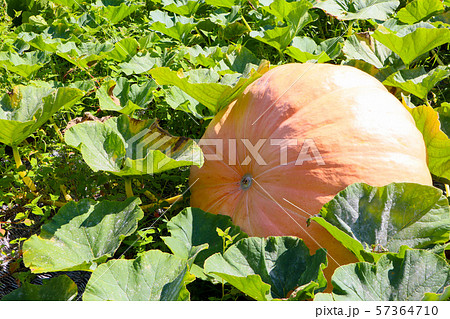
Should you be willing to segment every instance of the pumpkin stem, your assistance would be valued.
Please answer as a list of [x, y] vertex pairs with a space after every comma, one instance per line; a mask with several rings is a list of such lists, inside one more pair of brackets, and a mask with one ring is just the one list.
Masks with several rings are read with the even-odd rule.
[[247, 173], [242, 178], [240, 182], [240, 185], [241, 189], [245, 190], [249, 188], [251, 188], [250, 187], [252, 183], [252, 179], [253, 181], [251, 174]]

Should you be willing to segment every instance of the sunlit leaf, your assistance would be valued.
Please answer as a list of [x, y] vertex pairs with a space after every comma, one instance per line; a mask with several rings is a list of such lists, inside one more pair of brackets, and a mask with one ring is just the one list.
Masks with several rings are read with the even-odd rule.
[[444, 6], [441, 0], [415, 0], [406, 4], [406, 6], [402, 8], [398, 11], [396, 16], [401, 22], [405, 23], [412, 24], [425, 20], [432, 15], [436, 13], [444, 10]]
[[195, 248], [204, 244], [208, 244], [208, 248], [198, 253], [195, 259], [195, 263], [201, 266], [208, 257], [218, 252], [224, 252], [224, 246], [223, 239], [217, 234], [217, 228], [224, 230], [230, 227], [229, 235], [234, 237], [234, 243], [243, 238], [248, 236], [241, 231], [239, 227], [233, 225], [229, 216], [211, 214], [203, 211], [197, 208], [192, 208], [188, 207], [176, 216], [171, 219], [167, 224], [167, 228], [171, 235], [170, 237], [163, 237], [164, 242], [176, 256], [186, 259], [192, 258]]
[[[362, 183], [358, 183], [349, 186], [338, 194], [329, 202], [324, 205], [320, 213], [321, 217], [312, 218], [329, 231], [345, 246], [349, 249], [362, 261], [372, 261], [380, 256], [371, 253], [388, 251], [397, 252], [402, 245], [407, 245], [412, 248], [425, 248], [437, 243], [444, 243], [450, 239], [450, 209], [446, 198], [439, 189], [429, 186], [410, 183], [393, 183], [383, 187], [375, 187]], [[337, 232], [334, 227], [338, 228], [341, 232]], [[324, 223], [322, 218], [329, 223]]]
[[432, 253], [422, 250], [413, 250], [407, 249], [401, 251], [398, 255], [388, 254], [381, 257], [379, 261], [375, 265], [365, 262], [361, 262], [342, 266], [336, 270], [332, 278], [333, 288], [333, 299], [338, 301], [419, 301], [423, 299], [425, 295], [430, 296], [430, 293], [438, 294], [442, 294], [444, 287], [450, 285], [450, 267], [444, 259]]
[[91, 6], [97, 9], [97, 13], [109, 23], [111, 24], [115, 24], [119, 22], [143, 6], [142, 3], [131, 2], [126, 0], [97, 0], [97, 2]]
[[450, 68], [440, 66], [428, 72], [427, 73], [423, 66], [413, 69], [408, 69], [400, 70], [396, 72], [391, 75], [382, 83], [386, 85], [398, 87], [404, 90], [413, 94], [422, 99], [425, 99], [429, 91], [440, 81], [450, 76]]
[[33, 52], [28, 52], [20, 55], [14, 52], [0, 52], [0, 65], [11, 72], [16, 73], [23, 77], [27, 78], [36, 71], [49, 62], [50, 58], [47, 54], [41, 51], [35, 51]]
[[186, 288], [187, 284], [193, 281], [196, 278], [189, 274], [187, 267], [187, 260], [156, 250], [151, 250], [141, 254], [138, 258], [131, 260], [122, 259], [116, 260], [112, 260], [98, 267], [93, 273], [87, 285], [83, 296], [83, 300], [88, 301], [107, 301], [178, 301], [189, 300], [189, 292]]
[[77, 285], [66, 275], [61, 275], [50, 279], [44, 279], [42, 285], [38, 285], [25, 282], [17, 289], [2, 298], [1, 301], [70, 301], [75, 299], [78, 293]]
[[150, 103], [153, 97], [153, 92], [157, 86], [154, 81], [149, 81], [142, 85], [132, 84], [125, 78], [106, 80], [96, 92], [97, 98], [99, 99], [100, 107], [103, 110], [117, 111], [126, 114], [130, 114], [137, 109], [143, 108], [149, 103]]
[[161, 32], [162, 33], [179, 41], [183, 42], [194, 28], [195, 26], [192, 19], [189, 19], [182, 16], [178, 16], [172, 17], [167, 13], [159, 10], [155, 10], [150, 12], [150, 17], [152, 22], [150, 24], [150, 29]]
[[342, 38], [331, 38], [324, 41], [318, 44], [311, 38], [307, 37], [295, 37], [292, 42], [292, 45], [288, 47], [285, 51], [286, 53], [298, 61], [303, 63], [309, 61], [313, 61], [319, 63], [326, 62], [336, 57], [340, 52], [340, 47], [342, 42]]
[[443, 178], [448, 181], [450, 181], [450, 138], [440, 129], [440, 125], [438, 113], [429, 106], [419, 106], [412, 109], [408, 108], [414, 119], [417, 127], [423, 136], [427, 150], [428, 166], [432, 174], [439, 178]]
[[137, 120], [121, 114], [118, 118], [112, 118], [103, 123], [90, 121], [78, 124], [67, 130], [65, 137], [66, 143], [80, 150], [84, 160], [94, 171], [107, 171], [119, 176], [133, 175], [152, 174], [183, 166], [196, 165], [200, 167], [203, 163], [203, 156], [199, 147], [193, 140], [186, 138], [173, 136], [159, 127], [156, 120]]
[[71, 201], [61, 208], [58, 212], [48, 223], [43, 225], [39, 235], [34, 235], [24, 243], [23, 250], [24, 264], [36, 273], [55, 271], [84, 270], [92, 270], [112, 256], [119, 246], [124, 237], [131, 235], [137, 229], [137, 223], [143, 216], [143, 211], [139, 208], [140, 199], [132, 197], [123, 202], [109, 201], [96, 202], [89, 199], [84, 199], [77, 203]]
[[389, 18], [389, 16], [393, 14], [401, 2], [397, 0], [341, 0], [325, 0], [323, 1], [319, 1], [313, 6], [321, 9], [340, 20], [353, 20], [358, 19], [363, 20], [370, 19], [381, 20], [383, 21]]
[[431, 50], [436, 47], [449, 42], [450, 40], [450, 29], [442, 28], [435, 28], [429, 24], [420, 24], [418, 25], [402, 27], [397, 33], [381, 25], [377, 29], [373, 34], [373, 37], [380, 42], [399, 55], [406, 65], [408, 65], [421, 55]]
[[0, 142], [10, 145], [17, 145], [38, 129], [43, 124], [56, 112], [63, 107], [69, 107], [77, 102], [83, 96], [83, 92], [74, 88], [60, 88], [56, 89], [49, 87], [39, 87], [38, 86], [16, 86], [10, 94], [5, 94], [0, 100]]

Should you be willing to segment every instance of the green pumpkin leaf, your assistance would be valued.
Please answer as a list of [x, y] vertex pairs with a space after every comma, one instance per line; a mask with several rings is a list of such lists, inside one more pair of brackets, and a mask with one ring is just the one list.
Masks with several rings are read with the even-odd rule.
[[367, 62], [379, 69], [384, 68], [386, 61], [393, 52], [385, 46], [379, 42], [373, 39], [369, 34], [365, 33], [366, 34], [357, 34], [352, 35], [345, 40], [343, 48], [343, 52], [349, 59], [360, 60]]
[[205, 212], [200, 209], [190, 207], [185, 209], [167, 223], [167, 228], [171, 235], [170, 237], [162, 237], [165, 243], [175, 255], [181, 258], [188, 259], [192, 258], [194, 249], [204, 244], [208, 244], [208, 249], [202, 251], [196, 256], [195, 263], [200, 266], [203, 266], [205, 260], [210, 256], [219, 252], [223, 252], [224, 248], [223, 238], [217, 234], [217, 228], [224, 230], [230, 227], [229, 235], [234, 237], [234, 243], [247, 236], [239, 227], [233, 225], [229, 216], [221, 215], [216, 215]]
[[446, 102], [442, 103], [440, 107], [433, 109], [438, 112], [439, 116], [440, 126], [441, 130], [450, 138], [450, 103]]
[[407, 249], [402, 251], [397, 255], [391, 254], [383, 255], [375, 265], [365, 262], [361, 262], [342, 266], [337, 269], [332, 278], [333, 288], [333, 299], [337, 301], [418, 301], [423, 300], [425, 293], [430, 299], [430, 294], [442, 294], [444, 287], [450, 285], [450, 267], [444, 259], [432, 253], [422, 250], [415, 250]]
[[205, 3], [214, 7], [218, 7], [231, 8], [240, 4], [241, 4], [242, 0], [205, 0]]
[[75, 283], [66, 275], [62, 275], [49, 279], [44, 279], [42, 285], [37, 285], [25, 282], [17, 289], [2, 298], [1, 301], [71, 301], [75, 299], [78, 293], [78, 289]]
[[65, 138], [66, 143], [80, 150], [84, 160], [94, 171], [107, 171], [119, 176], [153, 174], [179, 167], [194, 165], [201, 166], [203, 162], [203, 156], [200, 148], [193, 140], [186, 138], [173, 136], [159, 127], [156, 120], [137, 120], [121, 114], [118, 118], [112, 118], [103, 123], [90, 121], [75, 125], [66, 131]]
[[445, 287], [443, 291], [440, 293], [434, 293], [426, 292], [422, 301], [450, 301], [450, 285], [446, 287]]
[[152, 22], [149, 25], [151, 30], [158, 31], [162, 33], [179, 41], [184, 42], [188, 37], [190, 33], [195, 27], [193, 19], [189, 19], [182, 16], [178, 16], [172, 17], [165, 12], [159, 10], [155, 10], [150, 12], [150, 18]]
[[123, 202], [109, 201], [96, 202], [88, 199], [84, 199], [77, 203], [71, 201], [61, 208], [51, 221], [43, 225], [39, 235], [34, 235], [24, 243], [23, 248], [24, 264], [35, 273], [57, 271], [92, 270], [112, 256], [119, 246], [124, 237], [131, 235], [136, 230], [138, 221], [143, 217], [143, 211], [139, 208], [140, 199], [132, 197]]
[[[205, 271], [219, 276], [235, 287], [256, 300], [270, 300], [274, 298], [286, 298], [290, 292], [300, 286], [307, 285], [304, 287], [310, 290], [309, 284], [312, 280], [322, 289], [326, 284], [322, 271], [326, 264], [326, 250], [320, 249], [311, 257], [309, 250], [301, 239], [293, 237], [277, 237], [259, 238], [253, 237], [242, 239], [227, 250], [223, 255], [219, 253], [213, 255], [205, 261]], [[298, 290], [296, 294], [302, 294]]]
[[32, 52], [28, 52], [21, 55], [14, 52], [0, 52], [0, 66], [3, 67], [9, 71], [16, 73], [23, 77], [27, 78], [36, 71], [49, 62], [50, 58], [46, 53], [39, 51]]
[[[403, 244], [413, 248], [425, 248], [434, 244], [444, 243], [450, 239], [450, 209], [446, 198], [438, 188], [412, 183], [392, 183], [383, 187], [375, 187], [362, 183], [357, 183], [349, 186], [338, 194], [320, 210], [320, 215], [330, 224], [319, 223], [334, 235], [330, 226], [334, 226], [346, 234], [348, 236], [337, 235], [336, 238], [357, 255], [358, 259], [362, 261], [375, 261], [380, 256], [374, 256], [373, 252], [384, 251], [397, 252]], [[363, 246], [366, 252], [360, 250]], [[372, 255], [373, 259], [368, 254]]]
[[154, 81], [149, 81], [140, 86], [136, 84], [130, 84], [128, 79], [124, 78], [118, 78], [105, 81], [96, 92], [96, 95], [99, 100], [100, 105], [100, 109], [105, 110], [115, 111], [126, 114], [130, 114], [137, 109], [142, 109], [149, 103], [150, 103], [153, 97], [153, 92], [157, 86]]
[[172, 12], [176, 14], [189, 17], [195, 14], [198, 9], [200, 5], [200, 1], [182, 0], [162, 0], [163, 8], [164, 10]]
[[405, 64], [408, 65], [421, 55], [435, 48], [450, 41], [450, 29], [444, 28], [436, 28], [429, 24], [423, 23], [415, 25], [402, 27], [397, 32], [389, 29], [382, 25], [378, 26], [377, 30], [373, 33], [373, 37], [380, 42], [399, 55]]
[[0, 135], [0, 142], [10, 145], [17, 145], [38, 129], [42, 125], [56, 112], [63, 107], [70, 107], [83, 97], [83, 92], [74, 88], [60, 88], [56, 89], [49, 87], [25, 86], [20, 85], [13, 88], [12, 94], [5, 94], [0, 100]]
[[269, 68], [264, 63], [255, 71], [251, 71], [248, 78], [240, 77], [235, 86], [219, 83], [214, 83], [219, 80], [218, 74], [209, 70], [204, 70], [200, 69], [195, 72], [189, 72], [186, 77], [183, 73], [173, 71], [166, 67], [156, 68], [149, 72], [159, 85], [175, 85], [196, 100], [204, 105], [214, 113], [216, 113], [220, 110], [228, 105], [238, 97], [245, 89], [249, 85], [264, 74]]
[[186, 260], [177, 257], [157, 250], [152, 250], [144, 253], [137, 258], [132, 260], [118, 259], [120, 260], [111, 260], [106, 263], [99, 266], [93, 273], [87, 285], [83, 296], [83, 300], [88, 301], [101, 301], [105, 300], [118, 301], [166, 301], [189, 300], [190, 297], [186, 285], [196, 279], [188, 271]]
[[440, 128], [439, 115], [434, 109], [428, 106], [419, 106], [412, 109], [408, 107], [407, 108], [414, 118], [417, 127], [423, 136], [427, 150], [428, 166], [432, 174], [437, 177], [445, 180], [450, 181], [450, 139]]
[[108, 42], [102, 43], [89, 42], [85, 42], [78, 44], [72, 42], [58, 44], [56, 52], [57, 54], [71, 63], [83, 69], [87, 68], [104, 58], [114, 49], [114, 45]]
[[92, 6], [91, 8], [95, 9], [97, 14], [103, 18], [106, 21], [111, 24], [115, 24], [119, 22], [143, 6], [143, 4], [137, 3], [131, 3], [125, 0], [97, 0]]
[[139, 43], [133, 38], [124, 38], [114, 44], [114, 49], [113, 49], [106, 54], [107, 57], [112, 59], [118, 62], [128, 61], [129, 60], [134, 56], [135, 56], [139, 49]]
[[143, 55], [137, 54], [132, 57], [129, 61], [123, 62], [118, 64], [118, 71], [125, 73], [126, 75], [137, 74], [141, 74], [149, 71], [155, 66], [159, 66], [161, 63], [161, 58], [152, 56], [150, 53]]
[[323, 63], [333, 59], [334, 58], [339, 55], [340, 51], [341, 38], [331, 38], [324, 41], [318, 44], [311, 38], [307, 37], [295, 37], [292, 42], [292, 45], [285, 49], [285, 53], [286, 53], [298, 61], [304, 63], [308, 61], [313, 61], [319, 63]]
[[450, 68], [448, 67], [439, 66], [436, 68], [428, 72], [427, 73], [423, 66], [413, 69], [408, 69], [400, 70], [392, 74], [383, 81], [383, 84], [391, 86], [398, 87], [405, 91], [409, 92], [422, 99], [425, 99], [429, 91], [440, 81], [450, 76]]
[[431, 16], [436, 14], [436, 13], [444, 10], [444, 6], [441, 0], [415, 0], [406, 4], [406, 6], [400, 9], [397, 13], [396, 17], [403, 23], [412, 24], [425, 20]]
[[387, 19], [393, 14], [401, 2], [397, 0], [342, 0], [344, 1], [336, 0], [326, 0], [324, 1], [319, 1], [313, 6], [323, 10], [330, 15], [335, 17], [340, 20], [353, 20], [357, 19], [364, 20], [371, 19], [383, 21]]

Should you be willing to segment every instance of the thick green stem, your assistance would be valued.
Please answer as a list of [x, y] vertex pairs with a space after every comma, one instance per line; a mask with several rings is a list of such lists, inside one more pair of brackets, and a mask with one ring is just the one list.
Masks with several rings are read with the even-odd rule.
[[125, 188], [126, 194], [128, 198], [131, 197], [135, 196], [134, 195], [132, 188], [131, 178], [125, 178]]
[[[32, 192], [36, 192], [36, 187], [31, 179], [28, 176], [27, 177], [25, 172], [21, 171], [20, 173], [19, 171], [19, 175], [23, 180], [26, 185]], [[18, 149], [17, 145], [13, 145], [15, 146], [12, 146], [14, 159], [15, 160], [16, 168], [18, 168], [23, 165]]]

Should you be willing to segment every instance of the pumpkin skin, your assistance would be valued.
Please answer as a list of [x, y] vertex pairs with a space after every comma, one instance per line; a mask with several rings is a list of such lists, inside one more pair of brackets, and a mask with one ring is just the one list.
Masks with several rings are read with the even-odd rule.
[[[394, 182], [410, 182], [433, 185], [427, 165], [424, 140], [408, 111], [377, 79], [353, 67], [324, 64], [299, 64], [295, 63], [275, 67], [249, 86], [239, 98], [217, 114], [208, 127], [200, 142], [222, 140], [224, 146], [202, 145], [206, 163], [200, 168], [192, 167], [190, 176], [191, 205], [212, 213], [229, 215], [235, 223], [251, 236], [263, 237], [288, 235], [302, 238], [312, 253], [319, 248], [326, 248], [328, 252], [328, 266], [324, 272], [328, 280], [339, 265], [357, 261], [356, 257], [316, 223], [306, 226], [307, 219], [320, 211], [321, 207], [338, 193], [352, 183], [364, 182], [373, 186], [381, 186]], [[314, 147], [308, 149], [310, 158], [299, 165], [298, 157], [306, 139], [313, 142], [323, 161], [313, 153]], [[249, 164], [245, 159], [251, 152], [241, 139], [246, 139], [255, 146], [259, 140], [267, 139], [257, 151], [264, 163], [251, 156]], [[282, 161], [280, 144], [284, 146], [287, 157]]]

